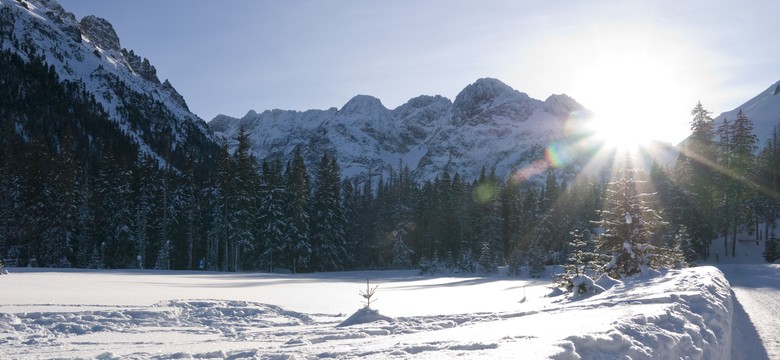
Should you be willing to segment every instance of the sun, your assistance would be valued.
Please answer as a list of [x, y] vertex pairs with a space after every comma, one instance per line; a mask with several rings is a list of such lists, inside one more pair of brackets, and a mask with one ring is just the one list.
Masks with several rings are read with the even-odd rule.
[[685, 88], [676, 77], [676, 68], [662, 58], [646, 52], [608, 54], [591, 62], [586, 62], [582, 68], [578, 82], [579, 90], [584, 95], [583, 104], [593, 111], [594, 115], [588, 126], [588, 131], [592, 132], [594, 139], [602, 142], [605, 147], [622, 151], [634, 151], [653, 141], [673, 142], [679, 138], [679, 120], [685, 118], [686, 114], [670, 114], [669, 108], [677, 109]]

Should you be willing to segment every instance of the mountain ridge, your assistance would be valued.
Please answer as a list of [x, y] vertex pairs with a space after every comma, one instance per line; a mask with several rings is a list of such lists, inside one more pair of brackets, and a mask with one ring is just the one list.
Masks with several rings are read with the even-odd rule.
[[777, 81], [768, 87], [763, 91], [741, 105], [729, 111], [724, 112], [717, 116], [714, 120], [716, 127], [723, 123], [724, 119], [735, 120], [738, 112], [743, 111], [744, 115], [753, 122], [754, 127], [753, 132], [758, 138], [758, 150], [764, 147], [772, 134], [774, 127], [780, 125], [780, 81]]
[[208, 123], [217, 136], [225, 136], [235, 145], [239, 129], [243, 128], [249, 137], [252, 151], [261, 161], [283, 156], [292, 152], [295, 146], [304, 145], [306, 161], [313, 164], [324, 153], [334, 154], [339, 161], [345, 177], [352, 177], [364, 174], [385, 175], [398, 170], [399, 164], [408, 165], [418, 180], [431, 180], [445, 171], [474, 179], [483, 168], [495, 171], [498, 176], [505, 177], [544, 158], [545, 149], [548, 145], [572, 140], [566, 133], [567, 123], [579, 120], [574, 117], [590, 115], [586, 108], [567, 95], [552, 95], [544, 101], [532, 98], [495, 78], [482, 78], [466, 86], [453, 101], [439, 95], [420, 95], [393, 109], [386, 108], [379, 99], [368, 95], [357, 95], [349, 100], [339, 109], [297, 111], [293, 110], [267, 110], [259, 113], [251, 110], [241, 119], [219, 114]]
[[[178, 154], [192, 142], [217, 142], [204, 121], [190, 111], [184, 99], [167, 79], [163, 83], [157, 78], [156, 70], [149, 60], [121, 47], [120, 39], [109, 21], [92, 15], [86, 16], [79, 21], [54, 0], [0, 0], [0, 19], [4, 25], [0, 27], [0, 50], [10, 51], [28, 59], [33, 56], [38, 57], [55, 71], [61, 81], [69, 81], [82, 84], [106, 112], [109, 120], [115, 123], [139, 148], [139, 156], [154, 158], [162, 166], [166, 166], [171, 159], [171, 154], [175, 154], [177, 166], [181, 166], [186, 155]], [[194, 149], [185, 150], [199, 152]]]

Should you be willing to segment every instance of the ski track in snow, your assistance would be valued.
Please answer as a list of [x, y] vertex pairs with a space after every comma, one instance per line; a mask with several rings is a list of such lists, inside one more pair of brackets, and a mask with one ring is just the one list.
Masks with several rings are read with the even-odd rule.
[[[332, 358], [351, 355], [347, 352], [330, 350], [330, 342], [349, 343], [374, 338], [434, 331], [521, 316], [523, 314], [478, 314], [401, 318], [391, 322], [380, 321], [352, 328], [338, 328], [342, 315], [313, 314], [309, 315], [285, 310], [277, 306], [241, 301], [201, 300], [174, 300], [143, 308], [74, 312], [42, 312], [0, 313], [0, 331], [6, 335], [0, 336], [0, 348], [19, 350], [6, 355], [21, 357], [90, 357], [96, 347], [105, 349], [104, 357], [113, 358], [112, 352], [131, 347], [158, 349], [162, 354], [174, 350], [161, 358], [244, 358], [258, 355], [285, 358], [299, 352], [296, 348], [307, 346], [305, 353], [321, 358]], [[431, 341], [418, 344], [399, 344], [396, 349], [368, 350], [358, 354], [362, 356], [414, 355], [425, 352], [444, 351], [466, 352], [498, 348], [497, 343]], [[159, 354], [141, 351], [122, 354], [121, 358], [153, 358]], [[193, 343], [169, 344], [166, 340], [174, 335], [186, 335]], [[205, 350], [217, 343], [221, 349], [242, 348], [252, 345], [252, 350], [234, 351], [211, 351]], [[80, 351], [91, 347], [90, 351]]]
[[[468, 359], [522, 358], [527, 359], [602, 359], [625, 355], [635, 359], [679, 358], [696, 359], [729, 359], [732, 295], [722, 274], [711, 266], [677, 271], [665, 271], [642, 278], [611, 283], [603, 293], [581, 298], [562, 293], [549, 297], [548, 281], [503, 278], [421, 277], [407, 271], [354, 272], [292, 276], [260, 274], [206, 274], [167, 272], [14, 269], [1, 285], [14, 290], [0, 298], [0, 356], [11, 359], [258, 359], [343, 358], [385, 359], [389, 358]], [[324, 311], [312, 310], [329, 303], [327, 297], [345, 298], [348, 289], [360, 290], [362, 278], [379, 279], [380, 307], [395, 317], [371, 315], [367, 322], [355, 321], [349, 326], [338, 326], [349, 316], [328, 304]], [[297, 291], [285, 296], [284, 306], [268, 304], [263, 297], [293, 289]], [[208, 299], [175, 299], [170, 295], [187, 296], [198, 293]], [[347, 308], [357, 309], [359, 301], [348, 301]], [[263, 301], [237, 300], [244, 296]], [[293, 307], [296, 298], [304, 301]]]
[[739, 265], [735, 264], [719, 266], [730, 282], [735, 295], [734, 332], [734, 345], [732, 349], [732, 359], [780, 359], [780, 265]]

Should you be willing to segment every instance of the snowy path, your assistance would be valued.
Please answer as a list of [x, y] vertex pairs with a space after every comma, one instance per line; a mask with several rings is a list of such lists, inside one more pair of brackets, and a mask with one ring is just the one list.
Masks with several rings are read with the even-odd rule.
[[780, 266], [776, 265], [720, 265], [719, 267], [724, 273], [731, 284], [736, 300], [734, 304], [732, 359], [780, 359]]

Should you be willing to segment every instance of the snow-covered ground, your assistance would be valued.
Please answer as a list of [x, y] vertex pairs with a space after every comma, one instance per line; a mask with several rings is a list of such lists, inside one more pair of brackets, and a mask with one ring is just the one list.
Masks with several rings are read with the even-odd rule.
[[[677, 271], [669, 271], [612, 284], [605, 293], [573, 300], [568, 293], [550, 297], [549, 279], [532, 279], [419, 276], [415, 271], [386, 271], [293, 275], [241, 273], [16, 269], [0, 277], [0, 351], [4, 358], [100, 358], [104, 359], [191, 358], [201, 359], [398, 358], [570, 359], [653, 358], [728, 359], [731, 345], [731, 291], [720, 270], [707, 266]], [[385, 319], [347, 326], [337, 326], [362, 308], [359, 291], [365, 291], [366, 279], [379, 286], [372, 307]], [[377, 317], [357, 314], [371, 320]]]
[[[706, 264], [716, 266], [724, 273], [732, 287], [734, 299], [733, 323], [732, 330], [733, 335], [732, 360], [751, 360], [780, 359], [780, 265], [765, 263], [762, 254], [764, 247], [763, 241], [758, 243], [746, 241], [737, 242], [737, 257], [723, 257], [723, 239], [713, 241], [713, 250], [720, 253], [718, 261], [711, 261]], [[746, 235], [740, 237], [747, 239], [753, 237]]]

